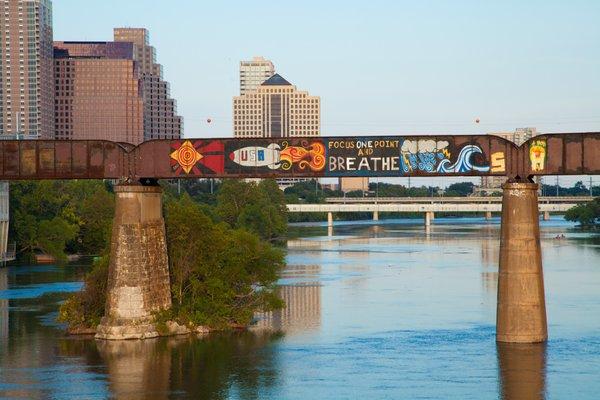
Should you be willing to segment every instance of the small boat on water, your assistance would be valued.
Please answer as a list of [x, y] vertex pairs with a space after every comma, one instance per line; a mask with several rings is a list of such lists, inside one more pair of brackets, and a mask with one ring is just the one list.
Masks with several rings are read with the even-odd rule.
[[45, 253], [41, 251], [35, 251], [34, 254], [34, 258], [36, 263], [39, 264], [51, 264], [56, 262], [56, 258], [53, 256], [49, 254]]

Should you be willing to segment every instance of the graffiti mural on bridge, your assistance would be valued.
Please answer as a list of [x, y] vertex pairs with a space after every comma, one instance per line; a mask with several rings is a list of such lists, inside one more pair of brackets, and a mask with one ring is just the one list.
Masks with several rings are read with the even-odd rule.
[[[293, 139], [284, 140], [260, 139], [239, 141], [233, 140], [212, 141], [210, 145], [213, 152], [209, 154], [207, 145], [198, 140], [193, 144], [188, 140], [171, 143], [171, 148], [175, 150], [170, 154], [173, 171], [178, 175], [185, 174], [203, 175], [223, 172], [233, 175], [255, 173], [284, 175], [289, 174], [315, 173], [321, 176], [377, 176], [381, 175], [400, 176], [415, 174], [450, 174], [505, 173], [505, 151], [496, 151], [490, 159], [480, 144], [468, 142], [457, 146], [447, 140], [424, 139], [418, 140], [390, 137], [361, 137], [363, 138]], [[211, 165], [207, 163], [208, 156], [214, 161]]]
[[232, 138], [165, 140], [153, 140], [137, 145], [98, 140], [0, 140], [0, 180], [35, 179], [121, 179], [127, 180], [216, 177], [220, 178], [341, 177], [364, 176], [398, 177], [407, 176], [480, 176], [493, 175], [526, 178], [531, 175], [565, 175], [600, 174], [600, 133], [548, 134], [537, 136], [520, 146], [500, 137], [487, 135], [320, 137], [288, 138]]
[[[478, 145], [470, 144], [463, 145], [459, 150], [451, 147], [449, 142], [445, 140], [438, 141], [429, 139], [423, 139], [421, 140], [405, 140], [402, 145], [401, 150], [401, 161], [402, 171], [404, 174], [416, 171], [422, 171], [430, 173], [453, 173], [457, 172], [464, 173], [473, 171], [484, 172], [490, 171], [490, 165], [484, 154], [483, 150]], [[501, 169], [496, 172], [505, 172]], [[503, 156], [503, 152], [498, 153]]]
[[252, 168], [262, 167], [274, 170], [280, 169], [284, 171], [288, 171], [295, 167], [300, 170], [309, 169], [316, 172], [323, 170], [326, 165], [324, 144], [320, 141], [314, 141], [303, 140], [298, 145], [293, 145], [288, 141], [283, 141], [280, 143], [270, 143], [266, 146], [248, 146], [236, 149], [229, 149], [228, 158], [234, 163], [241, 167]]

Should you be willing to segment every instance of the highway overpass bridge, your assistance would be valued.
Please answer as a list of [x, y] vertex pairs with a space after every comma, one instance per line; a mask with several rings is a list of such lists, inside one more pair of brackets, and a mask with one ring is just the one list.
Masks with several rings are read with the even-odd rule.
[[[411, 197], [407, 198], [395, 197], [366, 197], [362, 198], [327, 198], [325, 204], [287, 204], [288, 212], [299, 213], [327, 213], [328, 226], [333, 226], [333, 213], [365, 212], [373, 214], [373, 220], [379, 220], [379, 212], [410, 213], [423, 213], [425, 226], [429, 226], [434, 218], [436, 212], [461, 213], [483, 213], [487, 219], [491, 218], [493, 213], [500, 213], [502, 209], [502, 197], [429, 197], [417, 198]], [[549, 219], [550, 213], [563, 213], [578, 204], [592, 201], [594, 197], [586, 196], [572, 196], [558, 197], [547, 196], [538, 198], [538, 210], [545, 220]]]

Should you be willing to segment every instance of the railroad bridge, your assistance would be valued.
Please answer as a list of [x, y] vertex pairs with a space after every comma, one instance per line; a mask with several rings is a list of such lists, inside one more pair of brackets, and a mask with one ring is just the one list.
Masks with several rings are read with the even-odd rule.
[[159, 179], [357, 177], [506, 176], [502, 199], [496, 335], [497, 341], [529, 343], [547, 341], [547, 324], [539, 231], [537, 184], [533, 183], [533, 177], [544, 175], [600, 175], [600, 132], [549, 134], [534, 137], [520, 146], [500, 137], [484, 135], [325, 137], [252, 139], [206, 139], [154, 140], [137, 145], [104, 141], [25, 140], [17, 141], [0, 141], [0, 180], [75, 179], [113, 179], [121, 181], [115, 188], [116, 200], [112, 236], [106, 313], [95, 336], [100, 339], [138, 339], [159, 336], [152, 317], [155, 311], [171, 307], [170, 288], [164, 224]]

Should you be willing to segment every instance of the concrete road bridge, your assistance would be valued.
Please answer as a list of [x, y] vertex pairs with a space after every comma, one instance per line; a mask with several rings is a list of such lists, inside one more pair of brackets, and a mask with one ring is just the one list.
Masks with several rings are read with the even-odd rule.
[[[509, 177], [503, 187], [502, 204], [488, 204], [495, 211], [501, 211], [501, 222], [496, 335], [497, 342], [534, 343], [548, 340], [539, 228], [538, 185], [533, 182], [537, 175], [600, 175], [600, 132], [539, 135], [518, 146], [503, 138], [491, 135], [454, 135], [264, 138], [189, 138], [178, 140], [153, 140], [137, 145], [98, 140], [0, 140], [0, 180], [77, 179], [112, 179], [121, 181], [115, 188], [115, 216], [113, 221], [106, 309], [96, 335], [98, 339], [142, 339], [158, 336], [154, 316], [157, 311], [171, 307], [169, 272], [159, 179], [240, 178], [385, 177], [423, 177], [490, 176]], [[372, 207], [373, 213], [389, 207], [393, 211], [412, 204], [329, 204], [321, 207]], [[487, 206], [481, 203], [456, 203], [419, 204], [423, 212], [435, 212], [435, 207], [473, 208]], [[562, 204], [545, 204], [558, 207]]]
[[[374, 220], [379, 220], [379, 213], [383, 212], [404, 213], [423, 213], [425, 226], [429, 226], [435, 217], [436, 212], [454, 213], [483, 213], [487, 219], [492, 219], [492, 213], [500, 213], [502, 209], [502, 197], [424, 197], [420, 198], [410, 197], [406, 198], [398, 197], [366, 197], [362, 198], [327, 198], [325, 204], [287, 204], [288, 212], [299, 213], [327, 213], [328, 226], [333, 226], [333, 213], [344, 213], [357, 212], [372, 213]], [[572, 196], [558, 197], [547, 196], [538, 198], [538, 210], [545, 220], [549, 219], [550, 213], [563, 213], [578, 204], [592, 201], [594, 197], [586, 196]]]

